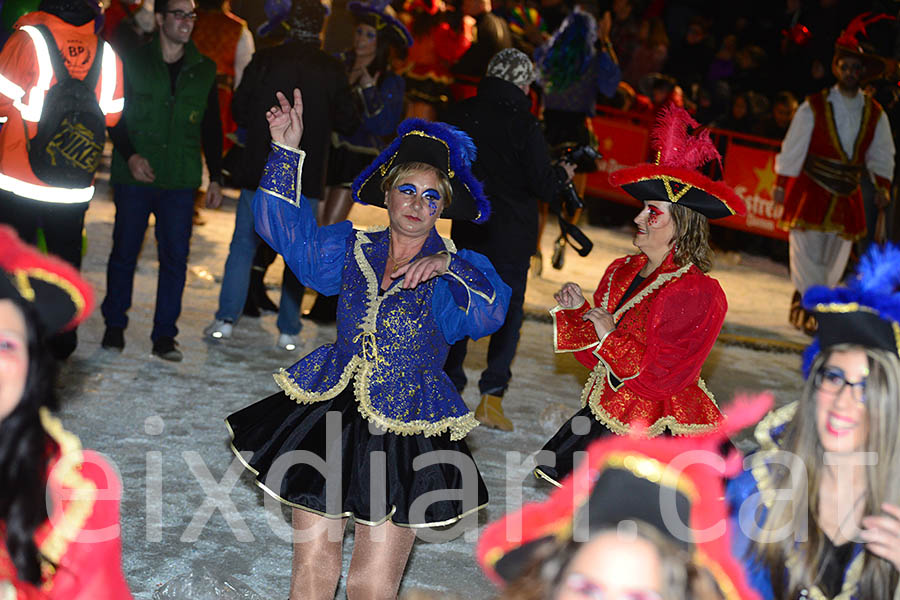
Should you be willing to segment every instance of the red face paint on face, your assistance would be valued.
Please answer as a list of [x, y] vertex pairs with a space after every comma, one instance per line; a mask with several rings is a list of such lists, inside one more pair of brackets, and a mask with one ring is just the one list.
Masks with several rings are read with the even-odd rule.
[[648, 211], [649, 213], [647, 222], [649, 226], [656, 226], [658, 222], [659, 218], [663, 213], [657, 207], [650, 205], [652, 206], [648, 206]]

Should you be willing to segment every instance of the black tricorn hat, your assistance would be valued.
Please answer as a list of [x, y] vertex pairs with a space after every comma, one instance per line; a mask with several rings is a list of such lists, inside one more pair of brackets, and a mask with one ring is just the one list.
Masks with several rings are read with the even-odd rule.
[[610, 183], [619, 187], [639, 201], [667, 201], [685, 206], [711, 219], [744, 214], [746, 209], [742, 200], [733, 189], [721, 181], [714, 181], [696, 169], [720, 157], [706, 130], [692, 136], [689, 128], [698, 128], [699, 124], [682, 107], [670, 106], [660, 112], [656, 125], [651, 133], [651, 139], [658, 154], [657, 164], [646, 163], [618, 170], [609, 176]]

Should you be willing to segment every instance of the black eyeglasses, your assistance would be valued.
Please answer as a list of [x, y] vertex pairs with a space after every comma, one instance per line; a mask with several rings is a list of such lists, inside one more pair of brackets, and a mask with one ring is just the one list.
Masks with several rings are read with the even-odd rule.
[[865, 398], [866, 378], [856, 382], [851, 382], [847, 380], [843, 371], [837, 368], [825, 366], [815, 373], [814, 380], [814, 385], [820, 391], [835, 396], [839, 395], [845, 387], [849, 387], [851, 392], [851, 397], [858, 402], [865, 403]]
[[180, 10], [167, 10], [166, 13], [171, 15], [177, 20], [190, 20], [192, 21], [197, 19], [197, 12], [187, 12]]

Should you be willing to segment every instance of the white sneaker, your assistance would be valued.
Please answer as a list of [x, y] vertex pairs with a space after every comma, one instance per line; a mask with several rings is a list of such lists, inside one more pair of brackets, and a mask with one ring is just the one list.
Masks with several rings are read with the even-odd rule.
[[204, 329], [204, 334], [216, 339], [226, 339], [232, 337], [233, 328], [233, 324], [223, 320], [216, 320]]
[[298, 346], [297, 341], [297, 336], [283, 333], [278, 336], [277, 346], [285, 351], [292, 352], [296, 350]]

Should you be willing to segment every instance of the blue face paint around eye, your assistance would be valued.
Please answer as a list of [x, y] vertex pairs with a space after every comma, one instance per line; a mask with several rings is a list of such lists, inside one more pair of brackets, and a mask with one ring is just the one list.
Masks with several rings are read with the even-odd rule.
[[432, 189], [428, 189], [423, 193], [423, 197], [428, 200], [429, 214], [430, 216], [434, 216], [437, 212], [438, 208], [437, 204], [441, 199], [440, 193], [436, 190]]
[[407, 183], [398, 185], [396, 189], [400, 192], [404, 194], [410, 194], [414, 195], [418, 192], [414, 184], [405, 184]]

